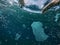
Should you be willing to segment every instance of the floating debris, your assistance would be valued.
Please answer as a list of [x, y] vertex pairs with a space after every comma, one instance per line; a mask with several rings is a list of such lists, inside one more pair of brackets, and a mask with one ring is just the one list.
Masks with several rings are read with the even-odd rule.
[[17, 33], [15, 39], [16, 40], [18, 40], [21, 36], [21, 35]]
[[59, 18], [60, 14], [59, 12], [58, 14], [56, 14], [55, 18], [55, 22], [57, 22]]

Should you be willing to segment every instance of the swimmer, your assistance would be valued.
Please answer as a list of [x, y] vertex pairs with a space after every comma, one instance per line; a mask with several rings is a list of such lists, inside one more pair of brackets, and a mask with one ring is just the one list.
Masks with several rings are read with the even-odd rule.
[[[53, 0], [45, 6], [43, 7], [42, 12], [43, 13], [45, 13], [47, 10], [56, 5], [59, 5], [60, 4], [60, 0]], [[24, 0], [19, 0], [19, 2], [21, 6], [21, 9], [24, 5], [25, 7], [24, 3], [25, 5]]]
[[47, 10], [56, 5], [59, 5], [60, 4], [60, 0], [53, 0], [45, 6], [43, 7], [42, 12], [43, 13], [45, 13]]

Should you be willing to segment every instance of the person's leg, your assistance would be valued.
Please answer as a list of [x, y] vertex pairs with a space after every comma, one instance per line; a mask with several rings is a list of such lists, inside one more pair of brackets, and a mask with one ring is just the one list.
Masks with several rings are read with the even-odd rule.
[[60, 0], [55, 1], [57, 0], [53, 0], [45, 6], [42, 11], [44, 13], [45, 12], [52, 7], [60, 3]]
[[24, 0], [19, 0], [19, 5], [20, 3], [21, 9], [23, 7], [25, 3], [24, 4]]

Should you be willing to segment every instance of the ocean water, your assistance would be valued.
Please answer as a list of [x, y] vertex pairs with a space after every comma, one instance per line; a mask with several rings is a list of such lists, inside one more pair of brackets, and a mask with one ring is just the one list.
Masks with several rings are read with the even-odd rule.
[[[20, 8], [17, 0], [15, 0], [15, 3], [14, 0], [1, 0], [0, 3], [0, 45], [59, 45], [60, 43], [60, 6], [59, 5], [54, 7], [53, 7], [45, 13], [44, 14], [38, 13], [41, 12], [36, 10], [38, 9], [35, 10], [34, 8], [28, 7], [28, 11], [26, 7], [26, 9], [24, 8]], [[30, 3], [29, 5], [31, 6]], [[42, 4], [44, 4], [43, 2]]]

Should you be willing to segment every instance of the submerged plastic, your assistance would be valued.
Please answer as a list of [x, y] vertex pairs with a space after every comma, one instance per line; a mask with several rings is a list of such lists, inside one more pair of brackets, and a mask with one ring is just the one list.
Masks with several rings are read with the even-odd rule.
[[33, 32], [33, 33], [35, 37], [36, 41], [43, 41], [47, 39], [48, 37], [49, 36], [44, 33], [44, 29], [42, 28], [43, 24], [40, 22], [33, 22], [31, 25]]

